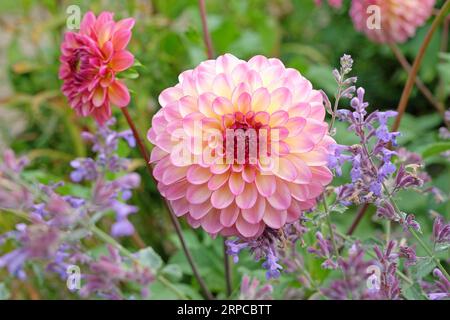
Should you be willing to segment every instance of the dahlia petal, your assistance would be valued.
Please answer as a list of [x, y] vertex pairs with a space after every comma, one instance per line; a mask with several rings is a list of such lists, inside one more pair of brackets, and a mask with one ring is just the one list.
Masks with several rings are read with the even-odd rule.
[[226, 98], [222, 97], [217, 97], [213, 102], [212, 107], [215, 113], [219, 115], [223, 115], [232, 113], [234, 109], [232, 104], [231, 101]]
[[119, 107], [124, 107], [128, 105], [130, 101], [130, 95], [128, 89], [120, 80], [115, 80], [108, 89], [108, 97], [112, 103], [118, 106]]
[[131, 30], [133, 27], [135, 23], [135, 19], [133, 18], [127, 18], [120, 20], [115, 24], [114, 31], [127, 30]]
[[106, 97], [106, 90], [100, 86], [99, 86], [95, 89], [92, 101], [94, 105], [94, 106], [99, 107], [103, 105], [105, 101]]
[[164, 184], [169, 185], [174, 183], [180, 180], [185, 178], [189, 167], [183, 167], [169, 166], [164, 172], [162, 176], [162, 180], [161, 180]]
[[220, 222], [220, 214], [218, 210], [217, 210], [212, 209], [206, 216], [201, 219], [201, 224], [204, 230], [211, 234], [215, 234], [221, 231], [223, 227], [223, 226]]
[[272, 172], [277, 176], [284, 180], [289, 181], [293, 181], [297, 178], [298, 174], [298, 173], [294, 164], [287, 158], [283, 157], [280, 157], [276, 159], [276, 164], [273, 169]]
[[322, 166], [327, 165], [329, 157], [329, 155], [328, 151], [324, 148], [320, 147], [317, 147], [309, 152], [298, 154], [298, 157], [304, 161], [308, 166]]
[[271, 98], [270, 94], [266, 88], [262, 87], [254, 91], [252, 95], [252, 100], [251, 102], [252, 106], [252, 110], [255, 112], [262, 111], [266, 111], [268, 108], [271, 102]]
[[308, 195], [309, 199], [314, 199], [320, 195], [323, 191], [323, 187], [321, 184], [314, 182], [304, 186], [306, 186], [308, 189]]
[[236, 222], [236, 227], [240, 234], [246, 238], [250, 238], [256, 236], [260, 228], [260, 224], [253, 224], [249, 223], [246, 221], [241, 217], [239, 217]]
[[270, 66], [270, 63], [269, 63], [267, 58], [261, 55], [257, 55], [257, 56], [252, 57], [248, 62], [249, 67], [255, 70], [261, 70], [262, 68]]
[[328, 129], [328, 125], [324, 122], [315, 120], [316, 119], [308, 118], [307, 121], [306, 125], [303, 132], [308, 135], [309, 138], [316, 144], [322, 140]]
[[240, 209], [235, 205], [233, 204], [221, 210], [220, 217], [220, 222], [223, 226], [228, 227], [230, 227], [234, 225], [239, 215]]
[[228, 53], [225, 54], [221, 56], [219, 56], [216, 60], [216, 71], [218, 74], [221, 73], [227, 74], [231, 73], [234, 68], [242, 61], [233, 55]]
[[289, 183], [286, 185], [288, 185], [291, 195], [293, 198], [299, 201], [306, 201], [310, 198], [309, 195], [309, 189], [304, 185], [293, 183]]
[[266, 210], [263, 219], [267, 226], [274, 229], [279, 229], [286, 223], [287, 217], [287, 211], [285, 210], [280, 211], [270, 206], [266, 206]]
[[111, 40], [115, 51], [120, 51], [124, 49], [125, 49], [129, 42], [132, 34], [130, 30], [122, 29], [117, 31], [112, 35], [112, 40]]
[[292, 99], [292, 94], [288, 88], [284, 87], [282, 87], [275, 89], [271, 94], [271, 102], [269, 106], [268, 111], [271, 113], [276, 111], [277, 110], [286, 110], [290, 107]]
[[180, 99], [183, 95], [183, 91], [178, 87], [171, 87], [166, 89], [161, 92], [158, 98], [159, 104], [163, 107], [164, 107], [170, 103], [171, 103]]
[[211, 195], [211, 190], [209, 190], [206, 184], [202, 184], [204, 185], [189, 185], [186, 191], [186, 199], [192, 204], [200, 204], [206, 201]]
[[256, 186], [258, 191], [261, 195], [265, 197], [269, 197], [273, 195], [275, 193], [276, 189], [276, 180], [275, 176], [271, 175], [257, 174], [255, 182], [256, 182]]
[[189, 205], [188, 201], [184, 198], [181, 198], [181, 199], [170, 201], [171, 207], [172, 207], [174, 212], [177, 217], [180, 217], [186, 214], [189, 210]]
[[279, 180], [277, 180], [276, 187], [277, 185], [276, 191], [273, 195], [267, 198], [267, 200], [273, 208], [277, 209], [278, 210], [286, 210], [291, 204], [291, 196], [290, 191], [287, 185]]
[[323, 167], [310, 167], [310, 168], [312, 175], [312, 179], [317, 182], [318, 182], [323, 186], [325, 186], [332, 182], [333, 176], [332, 172], [326, 167], [322, 166]]
[[91, 30], [94, 25], [96, 21], [96, 18], [93, 12], [89, 11], [84, 16], [80, 24], [80, 33], [82, 34], [89, 35], [91, 31]]
[[256, 187], [252, 184], [246, 184], [244, 190], [240, 195], [236, 196], [236, 204], [242, 209], [247, 209], [252, 208], [255, 204], [258, 197], [258, 193]]
[[200, 204], [189, 204], [189, 214], [194, 218], [197, 220], [201, 219], [202, 218], [212, 209], [212, 205], [210, 201], [206, 201]]
[[297, 201], [293, 199], [291, 203], [291, 205], [287, 210], [287, 218], [286, 222], [288, 223], [292, 223], [298, 220], [302, 215], [302, 211], [300, 208], [298, 201]]
[[196, 81], [196, 87], [197, 91], [199, 94], [206, 93], [210, 93], [214, 79], [214, 75], [206, 72], [200, 72], [197, 74]]
[[228, 186], [229, 185], [223, 185], [223, 186], [213, 192], [211, 198], [211, 202], [214, 207], [218, 209], [223, 209], [227, 207], [232, 203], [235, 198], [235, 197], [231, 192]]
[[305, 119], [310, 116], [311, 110], [311, 106], [309, 103], [305, 102], [301, 102], [291, 106], [288, 110], [290, 117], [294, 118], [295, 117], [305, 118]]
[[214, 163], [211, 167], [210, 169], [213, 174], [222, 174], [226, 172], [230, 169], [230, 164], [222, 163]]
[[256, 177], [256, 170], [254, 166], [249, 166], [247, 165], [243, 168], [242, 173], [242, 178], [245, 182], [249, 183], [253, 183], [255, 181]]
[[294, 137], [289, 137], [284, 141], [289, 145], [291, 152], [296, 153], [303, 153], [311, 151], [314, 147], [315, 145], [313, 141], [308, 137], [305, 135], [302, 135]]
[[239, 111], [245, 114], [251, 110], [251, 97], [249, 93], [245, 92], [244, 91], [239, 97], [237, 101], [237, 106]]
[[228, 182], [229, 182], [230, 191], [236, 196], [242, 193], [244, 189], [245, 185], [245, 183], [240, 173], [234, 172], [230, 175]]
[[292, 137], [298, 136], [302, 131], [304, 128], [306, 124], [306, 122], [305, 118], [299, 117], [291, 117], [287, 122], [285, 126], [288, 130], [289, 132], [289, 136]]
[[197, 220], [192, 217], [189, 215], [187, 215], [186, 218], [188, 223], [195, 229], [196, 229], [201, 226], [201, 220]]
[[217, 190], [227, 182], [230, 175], [230, 174], [229, 170], [228, 172], [221, 174], [216, 174], [212, 176], [208, 182], [208, 188], [212, 190]]
[[186, 189], [188, 185], [185, 180], [184, 182], [183, 180], [181, 181], [176, 183], [169, 186], [167, 186], [164, 196], [169, 200], [177, 200], [182, 198], [186, 196]]
[[196, 185], [201, 184], [207, 183], [212, 176], [212, 174], [209, 169], [196, 165], [192, 165], [194, 166], [190, 166], [187, 172], [186, 177], [189, 182]]
[[192, 113], [196, 113], [198, 117], [196, 118], [199, 119], [204, 118], [198, 115], [202, 115], [200, 114], [202, 113], [198, 112], [197, 99], [193, 96], [189, 96], [187, 95], [180, 98], [178, 106], [179, 106], [179, 111], [182, 117], [184, 117], [188, 116]]
[[266, 201], [263, 197], [259, 196], [254, 207], [250, 209], [242, 209], [241, 213], [243, 218], [248, 222], [252, 224], [256, 224], [260, 222], [263, 218], [265, 211], [266, 205]]
[[213, 102], [217, 97], [216, 95], [210, 92], [206, 92], [201, 94], [198, 98], [198, 108], [201, 113], [210, 118], [218, 117], [217, 116], [212, 107], [213, 103]]
[[115, 52], [111, 60], [111, 66], [114, 71], [119, 72], [123, 71], [127, 69], [133, 65], [134, 61], [134, 57], [130, 52], [125, 50], [120, 50], [122, 51]]
[[150, 163], [153, 163], [159, 161], [168, 155], [169, 154], [157, 146], [155, 146], [152, 150], [150, 158]]
[[228, 76], [228, 75], [222, 73], [218, 75], [217, 75], [213, 83], [213, 93], [220, 97], [229, 98], [227, 99], [231, 98], [232, 90], [232, 82]]
[[[102, 47], [105, 42], [111, 39], [112, 33], [114, 26], [114, 22], [112, 21], [108, 21], [108, 22], [101, 24], [101, 25], [97, 30], [97, 40], [100, 47]], [[97, 21], [98, 23], [101, 18], [99, 17]]]
[[294, 165], [298, 174], [295, 180], [294, 181], [295, 183], [306, 184], [312, 181], [312, 174], [310, 169], [308, 165], [298, 156], [294, 155], [289, 155], [287, 156], [286, 156]]

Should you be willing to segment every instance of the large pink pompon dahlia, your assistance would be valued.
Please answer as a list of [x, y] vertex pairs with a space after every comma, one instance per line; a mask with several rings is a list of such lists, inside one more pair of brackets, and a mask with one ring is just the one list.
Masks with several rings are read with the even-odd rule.
[[297, 70], [285, 67], [279, 59], [256, 56], [247, 61], [240, 60], [229, 53], [215, 59], [203, 62], [194, 69], [183, 72], [179, 77], [179, 83], [163, 91], [159, 97], [161, 108], [154, 117], [147, 137], [154, 145], [151, 156], [151, 162], [155, 163], [154, 172], [161, 194], [169, 200], [177, 216], [186, 216], [188, 222], [194, 227], [200, 226], [210, 234], [235, 235], [248, 238], [260, 235], [266, 227], [278, 229], [289, 223], [298, 220], [303, 211], [312, 208], [325, 187], [332, 179], [332, 174], [327, 167], [328, 156], [335, 142], [328, 134], [328, 126], [324, 121], [325, 113], [322, 96]]
[[353, 0], [350, 11], [350, 15], [357, 30], [364, 33], [373, 41], [381, 43], [402, 43], [414, 36], [418, 27], [422, 26], [431, 15], [436, 0]]
[[84, 17], [81, 23], [79, 32], [66, 32], [61, 47], [59, 78], [63, 80], [62, 90], [72, 108], [80, 115], [85, 116], [92, 115], [98, 123], [103, 124], [111, 117], [111, 103], [122, 108], [129, 104], [130, 98], [129, 92], [125, 84], [120, 80], [116, 78], [117, 73], [125, 70], [134, 64], [134, 57], [126, 48], [131, 37], [131, 30], [134, 25], [134, 19], [130, 18], [124, 19], [117, 22], [113, 21], [113, 13], [103, 11], [97, 18], [92, 12], [88, 12]]

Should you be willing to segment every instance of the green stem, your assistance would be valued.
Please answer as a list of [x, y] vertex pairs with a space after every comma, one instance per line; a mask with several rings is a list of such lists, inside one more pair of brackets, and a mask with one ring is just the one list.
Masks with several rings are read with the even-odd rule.
[[334, 231], [332, 227], [331, 219], [329, 209], [327, 204], [325, 194], [323, 197], [323, 202], [324, 208], [326, 215], [326, 219], [330, 234], [330, 236], [332, 243], [333, 249], [335, 253], [337, 260], [339, 257], [339, 252], [337, 246], [336, 239], [335, 241]]
[[[87, 226], [98, 238], [107, 243], [117, 248], [121, 254], [127, 257], [135, 263], [141, 265], [140, 261], [128, 250], [125, 248], [113, 238], [109, 235], [100, 229], [96, 226], [91, 224]], [[180, 299], [186, 300], [189, 298], [181, 292], [167, 279], [163, 275], [157, 275], [157, 279], [169, 289], [175, 293]]]

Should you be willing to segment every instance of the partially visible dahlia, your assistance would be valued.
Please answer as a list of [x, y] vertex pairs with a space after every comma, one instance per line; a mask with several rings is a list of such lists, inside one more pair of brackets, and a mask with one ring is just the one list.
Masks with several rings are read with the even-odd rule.
[[[401, 43], [414, 36], [416, 29], [424, 24], [431, 15], [436, 0], [353, 0], [350, 11], [350, 15], [353, 21], [355, 27], [358, 31], [363, 32], [373, 41], [381, 43], [389, 43], [387, 42]], [[380, 17], [380, 28], [375, 28], [372, 24], [372, 20], [376, 11], [374, 11], [369, 7], [374, 5], [379, 7]]]
[[147, 137], [154, 145], [151, 156], [151, 162], [156, 163], [154, 173], [161, 194], [170, 201], [177, 216], [186, 216], [188, 222], [194, 227], [201, 227], [212, 235], [220, 234], [228, 236], [235, 235], [246, 238], [257, 237], [267, 228], [278, 229], [298, 219], [303, 211], [312, 208], [316, 203], [316, 199], [332, 179], [332, 174], [326, 166], [328, 157], [335, 142], [328, 134], [328, 125], [324, 122], [325, 112], [322, 95], [297, 70], [285, 67], [279, 59], [256, 56], [247, 61], [240, 60], [229, 53], [215, 59], [203, 62], [194, 69], [183, 72], [179, 77], [179, 83], [163, 91], [158, 98], [162, 107], [154, 117]]
[[134, 64], [134, 57], [126, 48], [131, 37], [131, 30], [134, 25], [134, 19], [130, 18], [124, 19], [117, 22], [113, 21], [113, 13], [103, 12], [96, 18], [92, 12], [88, 12], [82, 20], [79, 33], [71, 32], [66, 32], [61, 47], [59, 78], [63, 80], [62, 91], [68, 99], [71, 106], [80, 115], [85, 116], [92, 115], [98, 123], [103, 124], [111, 117], [111, 103], [120, 107], [128, 105], [130, 98], [129, 92], [125, 84], [120, 80], [116, 78], [117, 73], [125, 70]]

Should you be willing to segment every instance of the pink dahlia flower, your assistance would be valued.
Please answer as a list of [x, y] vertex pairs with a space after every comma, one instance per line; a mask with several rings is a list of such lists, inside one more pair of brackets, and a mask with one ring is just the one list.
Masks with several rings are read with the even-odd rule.
[[134, 57], [126, 48], [131, 37], [131, 30], [134, 24], [134, 19], [130, 18], [121, 20], [116, 23], [113, 19], [113, 13], [103, 12], [96, 18], [92, 12], [88, 12], [84, 17], [81, 23], [79, 33], [69, 32], [65, 33], [64, 40], [61, 46], [61, 50], [59, 78], [63, 80], [62, 91], [68, 99], [71, 106], [80, 115], [84, 116], [93, 115], [97, 122], [102, 124], [111, 117], [110, 103], [120, 107], [128, 105], [130, 98], [129, 92], [125, 84], [120, 80], [116, 78], [117, 73], [125, 70], [134, 64]]
[[325, 113], [322, 96], [297, 70], [285, 67], [279, 59], [256, 56], [247, 61], [240, 60], [229, 53], [215, 59], [203, 62], [194, 69], [183, 72], [179, 77], [179, 83], [163, 91], [159, 97], [161, 108], [153, 118], [148, 138], [154, 145], [151, 156], [151, 162], [155, 163], [154, 172], [161, 194], [169, 200], [177, 216], [186, 216], [188, 222], [194, 227], [200, 226], [210, 234], [235, 235], [248, 238], [260, 235], [266, 227], [278, 229], [291, 222], [298, 220], [303, 211], [312, 208], [325, 187], [332, 179], [332, 174], [327, 167], [328, 156], [335, 142], [327, 133], [329, 128], [324, 121]]
[[[422, 26], [431, 15], [436, 0], [353, 0], [350, 11], [350, 15], [357, 30], [366, 34], [371, 40], [381, 43], [387, 43], [391, 42], [398, 43], [402, 43], [414, 35], [418, 27]], [[379, 12], [378, 25], [377, 22], [377, 12]], [[377, 6], [378, 10], [374, 8], [370, 6]]]

